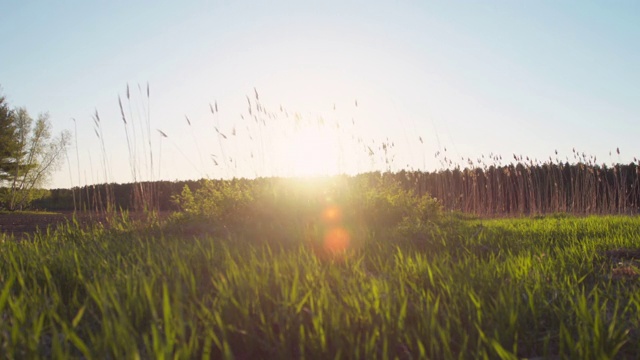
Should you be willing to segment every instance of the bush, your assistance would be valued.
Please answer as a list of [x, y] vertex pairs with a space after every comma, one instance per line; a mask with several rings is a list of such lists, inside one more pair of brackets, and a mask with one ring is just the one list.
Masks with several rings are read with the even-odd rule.
[[411, 221], [423, 223], [432, 222], [438, 222], [442, 216], [442, 209], [438, 201], [428, 195], [416, 196], [412, 191], [403, 189], [397, 181], [390, 179], [382, 178], [375, 180], [365, 178], [356, 183], [351, 202], [354, 209], [369, 227], [378, 228], [393, 228], [406, 221]]
[[[12, 210], [25, 210], [29, 209], [34, 201], [48, 198], [51, 194], [49, 190], [37, 188], [27, 190], [23, 190], [24, 193], [22, 195], [24, 198], [23, 204], [18, 208]], [[0, 190], [0, 209], [9, 209], [12, 198], [14, 194], [10, 188], [2, 187]]]
[[221, 225], [236, 225], [244, 222], [248, 219], [249, 209], [253, 200], [252, 193], [252, 189], [248, 186], [241, 186], [240, 182], [230, 181], [223, 181], [215, 182], [211, 180], [204, 180], [202, 185], [194, 194], [186, 184], [181, 193], [173, 197], [173, 201], [177, 204], [184, 214], [189, 217], [205, 219]]
[[[238, 231], [268, 240], [283, 240], [287, 238], [297, 238], [308, 227], [342, 226], [353, 230], [394, 231], [399, 227], [419, 229], [439, 222], [442, 217], [441, 206], [437, 200], [429, 196], [416, 196], [412, 191], [403, 189], [396, 180], [375, 174], [353, 177], [335, 177], [314, 182], [302, 182], [291, 179], [274, 179], [219, 181], [205, 180], [200, 188], [194, 192], [187, 185], [173, 200], [183, 212], [174, 216], [173, 221], [187, 226], [195, 232], [201, 232], [214, 227]], [[336, 211], [336, 219], [331, 220], [335, 224], [327, 224], [327, 211]]]

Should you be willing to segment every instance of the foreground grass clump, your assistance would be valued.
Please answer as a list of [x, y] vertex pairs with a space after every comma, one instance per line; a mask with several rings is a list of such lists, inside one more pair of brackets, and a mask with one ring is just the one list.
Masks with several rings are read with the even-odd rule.
[[[257, 358], [489, 358], [554, 357], [590, 359], [635, 358], [640, 351], [639, 319], [640, 295], [635, 255], [640, 234], [640, 219], [624, 217], [554, 217], [537, 219], [487, 220], [441, 220], [429, 227], [412, 225], [416, 220], [401, 221], [386, 233], [362, 230], [359, 246], [319, 258], [310, 241], [260, 242], [253, 232], [230, 229], [226, 233], [186, 237], [173, 230], [168, 233], [98, 227], [83, 230], [73, 226], [35, 235], [30, 241], [4, 241], [0, 246], [0, 352], [7, 358]], [[309, 233], [308, 224], [289, 224], [280, 232]]]

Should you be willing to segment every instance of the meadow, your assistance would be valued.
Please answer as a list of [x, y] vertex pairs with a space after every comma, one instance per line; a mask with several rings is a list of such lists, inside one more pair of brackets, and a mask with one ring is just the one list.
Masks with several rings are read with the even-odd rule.
[[[387, 171], [328, 177], [272, 177], [176, 182], [158, 181], [162, 151], [152, 151], [150, 114], [134, 117], [128, 87], [124, 106], [119, 102], [127, 143], [132, 184], [112, 184], [100, 117], [96, 111], [93, 123], [102, 155], [103, 184], [53, 190], [32, 204], [36, 208], [68, 212], [50, 216], [56, 224], [37, 213], [0, 214], [3, 229], [16, 228], [15, 234], [0, 233], [0, 358], [218, 359], [635, 359], [640, 352], [640, 217], [640, 162], [606, 165], [574, 150], [572, 164], [559, 158], [540, 161], [514, 154], [515, 164], [493, 154], [459, 165], [444, 150], [435, 154], [443, 168], [430, 173], [405, 169], [393, 173], [394, 142], [356, 140], [366, 160], [383, 165]], [[297, 140], [312, 141], [315, 130], [336, 126], [340, 150], [354, 135], [351, 128], [303, 118], [280, 107], [280, 112], [267, 110], [256, 93], [240, 123], [221, 128], [217, 102], [210, 106], [220, 153], [210, 155], [215, 167], [232, 171], [238, 163], [269, 169], [271, 154], [264, 152], [283, 139], [271, 136], [284, 128], [294, 140], [307, 126], [308, 137]], [[235, 146], [244, 128], [249, 139], [245, 158], [232, 158], [225, 151]], [[39, 229], [16, 227], [26, 215]], [[303, 166], [314, 161], [291, 158], [291, 167]], [[194, 123], [186, 119], [197, 148]], [[157, 128], [161, 140], [172, 141], [166, 133]]]
[[582, 359], [635, 358], [640, 351], [639, 314], [640, 218], [625, 216], [576, 217], [564, 214], [520, 218], [488, 219], [443, 210], [439, 202], [425, 194], [421, 196], [384, 177], [340, 177], [314, 181], [276, 180], [257, 183], [208, 182], [196, 192], [186, 188], [173, 199], [182, 210], [161, 221], [150, 212], [145, 220], [133, 220], [125, 213], [113, 213], [104, 224], [72, 221], [34, 233], [20, 240], [4, 234], [0, 248], [0, 351], [2, 358], [223, 359], [355, 359], [578, 358]]

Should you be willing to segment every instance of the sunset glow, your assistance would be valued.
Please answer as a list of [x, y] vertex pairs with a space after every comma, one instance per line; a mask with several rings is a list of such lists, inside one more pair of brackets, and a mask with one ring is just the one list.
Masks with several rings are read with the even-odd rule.
[[330, 254], [334, 255], [339, 255], [345, 252], [349, 247], [351, 239], [350, 234], [344, 229], [340, 227], [336, 227], [331, 229], [327, 231], [324, 237], [324, 249]]
[[291, 137], [284, 140], [281, 144], [276, 146], [280, 153], [281, 157], [281, 165], [286, 175], [298, 177], [323, 176], [337, 174], [340, 172], [340, 161], [341, 157], [340, 146], [336, 133], [329, 130], [325, 127], [315, 126], [308, 126], [304, 128], [294, 132]]
[[[517, 2], [488, 5], [481, 1], [460, 6], [446, 2], [393, 3], [374, 1], [364, 6], [357, 2], [188, 2], [155, 4], [143, 1], [125, 6], [118, 1], [80, 6], [54, 3], [10, 2], [0, 15], [0, 31], [17, 34], [1, 39], [3, 47], [24, 56], [5, 56], [0, 67], [0, 85], [10, 104], [27, 107], [33, 114], [49, 112], [54, 131], [72, 130], [78, 151], [69, 153], [69, 169], [53, 174], [51, 187], [69, 187], [106, 182], [215, 178], [287, 176], [307, 177], [327, 174], [410, 169], [436, 171], [443, 163], [466, 166], [468, 160], [496, 154], [508, 159], [514, 154], [545, 160], [557, 150], [559, 160], [570, 161], [574, 147], [607, 162], [630, 162], [637, 153], [639, 103], [634, 96], [639, 78], [637, 68], [639, 33], [636, 4], [590, 4], [577, 13], [573, 4], [557, 2], [532, 5]], [[255, 88], [260, 92], [260, 101], [280, 118], [260, 126], [254, 117], [266, 115], [256, 108]], [[132, 152], [128, 147], [117, 96], [123, 100]], [[92, 115], [99, 111], [102, 137], [97, 140]], [[290, 121], [297, 112], [304, 119], [299, 127], [292, 127]], [[384, 141], [395, 145], [389, 155], [381, 145]], [[105, 143], [106, 159], [102, 159], [101, 141]], [[211, 118], [210, 103], [219, 108]], [[132, 175], [131, 166], [144, 170]]]

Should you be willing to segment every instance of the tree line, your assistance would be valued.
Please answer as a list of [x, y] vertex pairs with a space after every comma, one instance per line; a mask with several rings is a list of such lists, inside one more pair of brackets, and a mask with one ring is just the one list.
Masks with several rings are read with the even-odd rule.
[[[610, 166], [580, 163], [550, 163], [533, 165], [517, 164], [470, 169], [448, 169], [435, 172], [405, 171], [394, 173], [383, 173], [377, 172], [355, 175], [373, 179], [382, 177], [400, 184], [402, 188], [409, 190], [420, 196], [427, 194], [437, 199], [445, 210], [461, 212], [483, 216], [512, 216], [563, 213], [582, 215], [591, 214], [636, 214], [640, 209], [640, 167], [634, 163], [626, 165], [619, 164]], [[142, 208], [137, 204], [139, 197], [135, 194], [141, 183], [125, 184], [106, 184], [51, 190], [48, 196], [34, 202], [34, 206], [41, 209], [61, 211], [86, 210], [107, 210], [106, 199], [111, 198], [110, 209], [136, 210]], [[182, 191], [186, 184], [194, 193], [203, 185], [204, 180], [196, 181], [159, 181], [147, 184], [147, 188], [154, 190], [154, 209], [161, 211], [173, 211], [179, 209], [172, 199]], [[261, 178], [254, 180], [243, 179], [225, 180], [215, 180], [221, 182], [247, 182], [259, 187], [261, 183], [282, 179]]]

